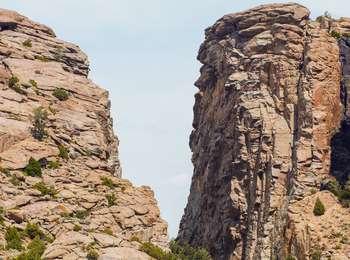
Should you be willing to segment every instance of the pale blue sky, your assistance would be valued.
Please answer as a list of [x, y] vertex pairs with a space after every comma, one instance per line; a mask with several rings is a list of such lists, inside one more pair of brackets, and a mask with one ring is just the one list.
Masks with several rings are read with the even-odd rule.
[[[153, 188], [160, 205], [162, 216], [169, 222], [169, 233], [171, 237], [176, 236], [178, 226], [189, 191], [192, 172], [191, 155], [188, 145], [189, 135], [191, 131], [193, 96], [196, 90], [192, 83], [197, 79], [200, 65], [196, 60], [197, 51], [204, 38], [203, 30], [225, 14], [240, 11], [261, 4], [275, 2], [251, 0], [240, 1], [228, 0], [147, 0], [5, 0], [1, 0], [1, 7], [15, 10], [35, 20], [52, 27], [60, 38], [78, 44], [89, 56], [92, 70], [90, 76], [96, 83], [110, 91], [116, 133], [121, 140], [120, 153], [123, 169], [123, 176], [138, 185], [148, 185]], [[317, 16], [327, 10], [335, 16], [350, 16], [350, 0], [306, 0], [297, 2], [304, 4], [312, 10], [312, 16]]]

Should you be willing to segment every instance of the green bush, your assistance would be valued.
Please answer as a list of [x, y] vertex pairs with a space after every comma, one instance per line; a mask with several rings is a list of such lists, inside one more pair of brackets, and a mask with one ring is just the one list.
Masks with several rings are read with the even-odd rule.
[[37, 237], [41, 239], [44, 239], [45, 237], [44, 233], [40, 230], [40, 228], [37, 224], [27, 223], [25, 230], [24, 229], [24, 234], [30, 238], [31, 239], [33, 239]]
[[44, 56], [35, 56], [35, 60], [36, 59], [43, 62], [49, 62], [49, 58], [48, 58]]
[[9, 83], [8, 84], [10, 88], [11, 88], [19, 83], [19, 81], [18, 77], [14, 76], [13, 76], [9, 79]]
[[325, 209], [324, 205], [320, 199], [318, 198], [317, 197], [314, 207], [313, 212], [315, 216], [319, 216], [324, 215], [325, 211]]
[[91, 247], [88, 251], [87, 255], [87, 259], [90, 260], [97, 260], [99, 256], [98, 252], [94, 249], [92, 248]]
[[205, 249], [201, 248], [197, 248], [193, 247], [188, 244], [181, 244], [175, 241], [171, 241], [170, 244], [170, 248], [173, 254], [175, 254], [179, 259], [186, 260], [190, 260], [194, 259], [199, 260], [210, 260], [211, 258], [209, 254]]
[[28, 175], [34, 177], [40, 177], [42, 176], [42, 172], [40, 162], [31, 157], [29, 160], [28, 165], [24, 168], [24, 172]]
[[0, 225], [3, 225], [4, 223], [5, 218], [4, 217], [5, 211], [3, 207], [0, 207]]
[[51, 186], [47, 186], [46, 184], [42, 182], [40, 182], [36, 183], [33, 187], [34, 188], [41, 192], [42, 197], [43, 196], [48, 195], [52, 197], [56, 197], [54, 196], [58, 193], [57, 192], [55, 188]]
[[294, 256], [290, 255], [288, 255], [285, 260], [297, 260]]
[[32, 43], [30, 39], [28, 39], [22, 43], [22, 45], [29, 48], [32, 47]]
[[332, 30], [330, 33], [330, 35], [334, 38], [338, 40], [342, 37], [340, 33], [336, 31]]
[[79, 219], [85, 219], [89, 214], [90, 213], [86, 210], [79, 210], [75, 212], [74, 216]]
[[5, 236], [6, 242], [6, 247], [7, 249], [11, 249], [22, 250], [23, 248], [22, 244], [21, 235], [17, 228], [15, 227], [8, 227], [6, 230]]
[[53, 92], [53, 96], [54, 96], [61, 101], [66, 101], [69, 97], [69, 93], [65, 90], [61, 88], [56, 88]]
[[26, 95], [27, 93], [26, 91], [21, 88], [19, 84], [19, 80], [18, 77], [14, 76], [12, 76], [9, 80], [8, 86], [16, 92], [22, 95]]
[[113, 180], [107, 177], [104, 176], [100, 178], [102, 181], [102, 185], [106, 186], [112, 189], [113, 189], [117, 186], [113, 181]]
[[21, 181], [16, 175], [12, 175], [9, 181], [11, 181], [9, 182], [15, 186], [19, 186], [21, 182]]
[[59, 157], [61, 157], [63, 159], [68, 160], [69, 158], [69, 153], [68, 149], [64, 146], [63, 145], [59, 145], [58, 147], [59, 151]]
[[32, 79], [30, 80], [29, 81], [30, 85], [36, 88], [38, 85], [36, 81]]
[[107, 193], [106, 198], [108, 202], [108, 207], [110, 207], [116, 205], [116, 197], [114, 193], [112, 194], [108, 194]]
[[9, 169], [8, 168], [4, 168], [0, 166], [0, 172], [6, 175], [6, 176], [10, 176], [10, 172], [11, 173]]
[[79, 225], [75, 224], [73, 228], [74, 229], [72, 230], [77, 232], [82, 230], [82, 227]]
[[48, 168], [51, 169], [58, 169], [60, 167], [60, 163], [57, 161], [50, 161], [48, 164]]
[[104, 233], [109, 235], [113, 236], [113, 232], [111, 228], [105, 228], [103, 231]]
[[35, 239], [30, 242], [25, 253], [23, 253], [16, 257], [15, 260], [39, 260], [43, 259], [41, 257], [44, 252], [46, 248], [45, 243], [37, 237]]
[[166, 252], [159, 247], [152, 244], [153, 243], [147, 242], [146, 243], [142, 243], [140, 250], [144, 252], [150, 256], [158, 260], [178, 260], [178, 259], [175, 255], [170, 252]]
[[337, 180], [333, 179], [332, 179], [323, 185], [323, 190], [327, 190], [333, 193], [338, 199], [339, 200], [343, 207], [350, 207], [350, 181], [347, 182], [343, 185], [340, 184]]
[[158, 260], [210, 260], [211, 258], [209, 254], [205, 249], [199, 248], [194, 248], [187, 244], [183, 245], [175, 241], [171, 241], [170, 246], [171, 252], [167, 252], [163, 250], [159, 247], [151, 243], [147, 242], [141, 244], [140, 250], [144, 252], [150, 256]]
[[45, 130], [48, 119], [48, 114], [46, 110], [42, 107], [37, 107], [39, 108], [34, 109], [33, 114], [34, 112], [33, 123], [32, 134], [34, 138], [40, 141], [42, 141], [46, 135], [46, 130]]

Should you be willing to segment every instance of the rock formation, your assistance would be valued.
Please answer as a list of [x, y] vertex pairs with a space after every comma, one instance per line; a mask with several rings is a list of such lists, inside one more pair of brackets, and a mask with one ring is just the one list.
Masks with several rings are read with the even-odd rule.
[[[201, 75], [195, 84], [199, 90], [195, 97], [193, 129], [189, 142], [193, 153], [194, 172], [188, 203], [180, 225], [178, 240], [207, 248], [215, 259], [284, 259], [289, 256], [298, 259], [321, 259], [312, 257], [331, 257], [335, 259], [350, 259], [350, 209], [342, 206], [336, 195], [322, 188], [330, 180], [344, 186], [349, 177], [350, 153], [349, 137], [350, 115], [349, 107], [350, 99], [350, 19], [344, 18], [336, 20], [327, 15], [320, 17], [315, 21], [311, 20], [309, 11], [300, 4], [281, 4], [263, 5], [244, 12], [226, 15], [206, 30], [204, 43], [200, 47], [198, 58], [202, 64]], [[324, 215], [315, 216], [313, 209], [318, 197], [326, 208]]]
[[[27, 252], [35, 234], [46, 243], [46, 249], [43, 255], [44, 259], [85, 259], [88, 254], [99, 255], [109, 259], [150, 259], [144, 253], [137, 251], [140, 241], [150, 241], [163, 247], [167, 241], [167, 225], [160, 217], [160, 213], [152, 191], [149, 187], [135, 188], [129, 181], [121, 179], [121, 169], [118, 157], [118, 140], [113, 133], [108, 92], [102, 89], [88, 79], [89, 65], [87, 57], [77, 46], [58, 39], [50, 28], [32, 21], [16, 12], [0, 9], [0, 159], [0, 258], [8, 259]], [[15, 232], [22, 233], [14, 244], [8, 245], [16, 236]], [[15, 226], [15, 231], [9, 232]]]

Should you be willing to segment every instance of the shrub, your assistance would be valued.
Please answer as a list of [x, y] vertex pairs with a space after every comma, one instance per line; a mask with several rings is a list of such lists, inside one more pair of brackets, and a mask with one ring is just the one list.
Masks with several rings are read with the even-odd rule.
[[339, 32], [332, 30], [330, 34], [332, 37], [338, 40], [341, 38], [341, 34]]
[[174, 254], [166, 252], [159, 247], [149, 242], [145, 242], [147, 243], [142, 243], [140, 250], [144, 252], [150, 256], [158, 260], [176, 260], [178, 259]]
[[87, 259], [90, 260], [97, 260], [99, 256], [98, 252], [94, 249], [92, 248], [90, 248], [87, 253]]
[[181, 244], [175, 241], [171, 241], [170, 244], [170, 248], [173, 254], [175, 254], [179, 259], [190, 260], [194, 259], [201, 260], [210, 260], [211, 258], [209, 254], [205, 249], [201, 248], [195, 248], [191, 246], [188, 244]]
[[104, 233], [109, 235], [113, 236], [113, 232], [111, 228], [105, 228], [103, 231]]
[[19, 186], [21, 182], [21, 181], [16, 175], [12, 175], [9, 181], [11, 181], [9, 182], [15, 186]]
[[201, 248], [196, 248], [192, 247], [187, 244], [185, 245], [181, 245], [175, 241], [171, 241], [170, 246], [171, 252], [166, 252], [157, 246], [153, 245], [153, 244], [148, 242], [144, 243], [141, 244], [140, 250], [146, 253], [150, 256], [158, 260], [180, 260], [178, 259], [185, 260], [210, 260], [211, 258], [208, 252], [205, 250]]
[[22, 43], [23, 46], [31, 48], [29, 47], [32, 47], [32, 43], [30, 39], [28, 39]]
[[59, 151], [59, 157], [60, 157], [66, 160], [69, 159], [69, 153], [68, 149], [64, 146], [63, 145], [59, 145], [58, 147]]
[[107, 177], [104, 176], [100, 178], [102, 181], [102, 185], [106, 186], [112, 189], [113, 189], [117, 186], [113, 181], [113, 180]]
[[106, 198], [108, 202], [108, 207], [114, 206], [116, 203], [116, 197], [114, 193], [112, 194], [108, 194], [107, 193]]
[[60, 163], [57, 161], [50, 161], [48, 164], [48, 168], [51, 169], [58, 169], [60, 167]]
[[46, 248], [45, 243], [37, 237], [35, 239], [30, 242], [27, 248], [27, 252], [21, 254], [14, 259], [16, 260], [41, 260], [41, 257], [44, 252]]
[[76, 211], [74, 215], [75, 215], [76, 218], [81, 219], [85, 219], [89, 214], [90, 213], [86, 210], [80, 210]]
[[18, 77], [14, 76], [12, 76], [9, 80], [9, 87], [11, 88], [19, 83], [19, 81]]
[[325, 208], [323, 204], [319, 198], [317, 198], [314, 206], [313, 212], [315, 216], [319, 216], [324, 215], [325, 212]]
[[29, 81], [30, 85], [36, 88], [38, 85], [36, 81], [32, 79], [30, 80]]
[[290, 255], [288, 255], [285, 260], [296, 260], [296, 258], [294, 256]]
[[42, 172], [40, 162], [31, 157], [29, 160], [28, 165], [25, 167], [24, 172], [28, 175], [34, 177], [40, 177], [42, 176]]
[[42, 239], [46, 238], [45, 237], [44, 233], [40, 230], [39, 226], [36, 224], [27, 223], [26, 228], [25, 226], [24, 234], [30, 238], [31, 239], [33, 239], [37, 237]]
[[0, 172], [6, 175], [7, 176], [11, 175], [10, 174], [10, 170], [8, 168], [4, 168], [0, 166]]
[[19, 81], [18, 77], [14, 76], [12, 76], [9, 80], [9, 84], [8, 82], [9, 88], [10, 88], [14, 90], [16, 92], [22, 95], [26, 95], [27, 93], [26, 91], [22, 89], [18, 83], [19, 83]]
[[61, 101], [66, 101], [68, 99], [69, 95], [69, 93], [65, 90], [61, 88], [56, 88], [53, 92], [53, 96], [54, 96]]
[[37, 107], [39, 108], [34, 109], [33, 126], [32, 130], [32, 134], [34, 138], [40, 141], [42, 141], [46, 135], [46, 130], [45, 130], [48, 118], [48, 114], [46, 110], [42, 107]]
[[6, 247], [7, 249], [11, 249], [22, 250], [23, 246], [22, 248], [21, 234], [20, 233], [16, 227], [8, 227], [6, 230], [5, 236], [6, 242]]
[[73, 228], [74, 229], [72, 230], [77, 232], [82, 230], [82, 227], [79, 225], [75, 224]]
[[34, 57], [38, 60], [39, 60], [43, 62], [49, 62], [49, 59], [47, 57], [43, 56], [38, 56]]
[[333, 179], [332, 179], [321, 186], [322, 190], [327, 190], [333, 193], [338, 199], [341, 203], [343, 207], [350, 207], [350, 186], [349, 188], [346, 182], [345, 185], [341, 185], [337, 180]]
[[33, 187], [34, 188], [41, 192], [42, 197], [43, 196], [48, 195], [52, 197], [56, 197], [54, 196], [58, 193], [57, 192], [55, 188], [51, 186], [47, 186], [46, 184], [42, 182], [40, 182], [36, 183]]
[[4, 223], [4, 219], [5, 221], [4, 217], [5, 211], [3, 207], [0, 207], [0, 225], [3, 225]]
[[310, 259], [313, 260], [321, 260], [322, 254], [322, 252], [321, 251], [317, 249], [318, 250], [313, 251], [310, 256]]

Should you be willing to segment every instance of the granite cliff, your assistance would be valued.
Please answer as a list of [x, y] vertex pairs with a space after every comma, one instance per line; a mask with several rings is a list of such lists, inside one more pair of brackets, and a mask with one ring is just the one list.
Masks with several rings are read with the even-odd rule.
[[89, 67], [87, 56], [75, 45], [58, 39], [50, 28], [32, 21], [16, 12], [0, 9], [0, 171], [0, 259], [11, 259], [21, 254], [22, 259], [40, 259], [40, 255], [46, 259], [97, 259], [97, 255], [104, 259], [150, 259], [147, 255], [139, 251], [140, 241], [149, 241], [160, 246], [165, 246], [167, 242], [167, 225], [160, 217], [160, 213], [152, 190], [148, 187], [135, 187], [128, 181], [121, 178], [121, 169], [118, 157], [118, 140], [113, 133], [108, 92], [98, 86], [88, 79]]
[[[320, 259], [326, 257], [333, 259], [350, 259], [350, 212], [349, 208], [350, 190], [349, 178], [350, 152], [350, 105], [350, 18], [333, 19], [328, 13], [312, 21], [308, 9], [296, 3], [264, 5], [243, 12], [226, 15], [205, 31], [205, 42], [200, 47], [198, 60], [203, 64], [200, 77], [195, 84], [199, 91], [195, 96], [193, 131], [190, 138], [194, 171], [188, 203], [180, 225], [178, 241], [207, 248], [215, 259]], [[321, 201], [325, 211], [314, 210], [317, 200]]]

